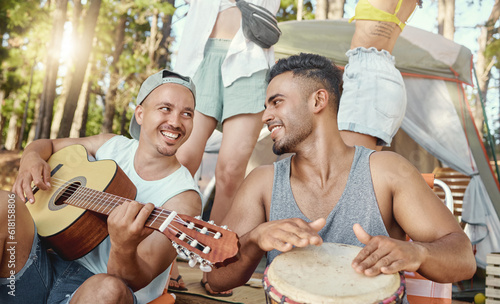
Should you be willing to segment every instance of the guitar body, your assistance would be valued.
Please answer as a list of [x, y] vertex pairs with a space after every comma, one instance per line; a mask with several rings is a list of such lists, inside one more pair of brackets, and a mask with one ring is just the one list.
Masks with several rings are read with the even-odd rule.
[[48, 161], [52, 171], [51, 189], [44, 191], [40, 190], [35, 193], [35, 204], [26, 204], [33, 218], [39, 234], [61, 257], [67, 260], [73, 260], [81, 257], [89, 252], [102, 242], [108, 235], [106, 220], [108, 216], [62, 203], [64, 202], [68, 189], [74, 189], [81, 186], [131, 199], [135, 198], [137, 189], [113, 160], [104, 160], [93, 162], [88, 161], [86, 149], [80, 145], [72, 145], [54, 153]]

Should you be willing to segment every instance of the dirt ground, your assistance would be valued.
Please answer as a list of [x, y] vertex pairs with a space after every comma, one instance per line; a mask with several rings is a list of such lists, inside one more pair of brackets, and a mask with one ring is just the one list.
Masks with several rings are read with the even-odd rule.
[[8, 151], [4, 150], [0, 150], [0, 189], [5, 190], [11, 190], [12, 185], [17, 175], [20, 162], [21, 153], [19, 152]]

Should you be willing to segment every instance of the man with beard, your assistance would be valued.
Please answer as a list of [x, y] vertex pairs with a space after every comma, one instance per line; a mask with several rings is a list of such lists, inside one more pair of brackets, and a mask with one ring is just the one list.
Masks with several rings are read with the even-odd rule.
[[[179, 163], [175, 155], [176, 151], [187, 139], [192, 131], [195, 102], [195, 88], [190, 79], [164, 69], [147, 78], [141, 87], [137, 99], [137, 106], [130, 125], [132, 139], [112, 134], [102, 134], [85, 138], [45, 139], [35, 141], [26, 148], [21, 159], [19, 174], [13, 187], [14, 193], [0, 192], [0, 248], [8, 242], [7, 223], [7, 200], [15, 198], [17, 257], [14, 270], [9, 267], [9, 257], [5, 250], [0, 251], [0, 302], [23, 303], [147, 303], [161, 295], [167, 283], [170, 265], [177, 255], [168, 238], [156, 231], [144, 227], [145, 223], [155, 206], [161, 207], [192, 216], [200, 214], [201, 202], [199, 190], [188, 170]], [[109, 236], [88, 254], [74, 261], [64, 261], [55, 253], [47, 252], [45, 245], [39, 238], [28, 210], [21, 199], [25, 197], [29, 204], [36, 204], [31, 187], [32, 182], [43, 191], [51, 187], [51, 169], [46, 162], [54, 152], [73, 144], [83, 145], [91, 156], [98, 160], [111, 159], [117, 163], [137, 188], [136, 202], [127, 201], [113, 210], [107, 220]], [[13, 270], [15, 274], [16, 297], [9, 297], [7, 286]]]
[[[239, 260], [225, 268], [215, 270], [208, 275], [210, 286], [216, 290], [224, 290], [245, 284], [266, 252], [268, 265], [280, 253], [299, 247], [329, 242], [349, 244], [365, 247], [351, 263], [357, 273], [373, 276], [383, 273], [389, 274], [401, 271], [417, 271], [429, 279], [439, 282], [454, 282], [471, 277], [477, 269], [469, 240], [445, 205], [435, 195], [415, 167], [402, 157], [392, 152], [376, 152], [361, 146], [347, 146], [338, 132], [337, 120], [342, 72], [326, 58], [312, 54], [301, 54], [280, 60], [271, 70], [263, 117], [274, 141], [273, 150], [276, 154], [291, 153], [295, 154], [271, 165], [260, 167], [251, 172], [239, 190], [232, 207], [223, 222], [240, 236]], [[404, 241], [407, 234], [414, 242]]]

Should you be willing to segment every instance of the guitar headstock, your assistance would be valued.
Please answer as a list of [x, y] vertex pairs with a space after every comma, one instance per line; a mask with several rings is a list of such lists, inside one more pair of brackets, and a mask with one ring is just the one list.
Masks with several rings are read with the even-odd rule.
[[212, 267], [219, 268], [227, 265], [235, 261], [239, 246], [237, 234], [227, 229], [224, 225], [222, 227], [215, 225], [212, 221], [206, 222], [200, 219], [202, 217], [194, 217], [178, 214], [181, 220], [173, 220], [163, 232], [172, 242], [179, 255], [183, 255], [190, 260], [189, 263], [191, 267], [199, 263], [202, 270], [206, 272], [210, 271]]

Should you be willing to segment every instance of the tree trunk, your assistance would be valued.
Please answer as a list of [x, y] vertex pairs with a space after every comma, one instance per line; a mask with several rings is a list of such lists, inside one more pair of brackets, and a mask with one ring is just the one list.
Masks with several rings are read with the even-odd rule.
[[454, 40], [455, 24], [454, 26], [455, 4], [455, 0], [438, 0], [438, 33], [446, 38], [450, 40]]
[[4, 104], [5, 100], [4, 101], [5, 92], [4, 90], [0, 90], [0, 150], [3, 146], [3, 133], [5, 122], [6, 117], [3, 114], [2, 108]]
[[[52, 123], [51, 127], [50, 138], [55, 139], [59, 131], [60, 126], [63, 115], [64, 109], [72, 79], [74, 70], [74, 66], [77, 59], [77, 52], [73, 52], [67, 59], [67, 62], [65, 63], [68, 72], [64, 78], [61, 95], [59, 97]], [[72, 20], [72, 29], [71, 42], [73, 45], [77, 45], [81, 38], [78, 32], [81, 22], [81, 18], [83, 7], [80, 0], [73, 0], [74, 6]]]
[[[90, 75], [92, 75], [92, 71], [94, 66], [93, 64], [89, 64], [86, 73], [85, 78], [79, 98], [73, 121], [71, 128], [70, 135], [71, 138], [85, 137], [85, 130], [87, 118], [87, 114], [88, 104], [90, 89]], [[83, 136], [81, 135], [83, 127]]]
[[24, 109], [23, 113], [22, 124], [20, 130], [20, 136], [19, 142], [17, 147], [20, 151], [22, 148], [22, 144], [24, 137], [25, 130], [27, 122], [27, 118], [28, 114], [30, 99], [31, 99], [31, 95], [33, 80], [34, 70], [37, 62], [36, 58], [34, 58], [33, 63], [31, 70], [30, 76], [30, 80], [27, 98]]
[[128, 107], [124, 107], [121, 114], [120, 121], [120, 134], [123, 135], [127, 134], [128, 131], [125, 126], [126, 126], [127, 121], [128, 121], [126, 116]]
[[35, 138], [36, 129], [36, 125], [37, 123], [40, 118], [38, 116], [40, 104], [40, 100], [38, 97], [37, 100], [35, 102], [34, 117], [33, 122], [30, 129], [26, 143], [26, 145], [27, 145], [32, 142]]
[[8, 127], [6, 140], [5, 147], [8, 150], [16, 150], [19, 136], [19, 131], [18, 122], [20, 118], [19, 112], [19, 108], [21, 108], [21, 99], [19, 98], [13, 97], [14, 101], [13, 110], [12, 114], [10, 118]]
[[116, 95], [119, 83], [120, 83], [120, 77], [119, 70], [117, 66], [120, 57], [124, 47], [124, 40], [127, 17], [127, 15], [121, 15], [116, 31], [115, 46], [115, 51], [113, 55], [113, 61], [110, 68], [110, 85], [105, 97], [105, 110], [102, 128], [102, 133], [113, 133], [113, 122], [116, 109]]
[[59, 131], [57, 137], [60, 138], [69, 136], [70, 131], [82, 86], [89, 58], [93, 43], [93, 38], [101, 4], [101, 0], [92, 0], [84, 22], [85, 26], [82, 37], [82, 45], [77, 52], [80, 52], [75, 65], [75, 71], [68, 94], [68, 98], [64, 107], [64, 112]]
[[304, 0], [298, 0], [297, 7], [297, 20], [300, 21], [303, 19], [303, 12], [304, 4]]
[[82, 120], [79, 133], [79, 137], [85, 137], [86, 135], [86, 127], [88, 119], [88, 112], [90, 100], [90, 93], [92, 89], [92, 83], [89, 83], [88, 91], [86, 95], [87, 96], [87, 100], [86, 98], [85, 102], [82, 116]]
[[344, 14], [344, 10], [345, 0], [328, 0], [328, 19], [342, 19]]
[[[171, 37], [172, 21], [172, 15], [164, 14], [162, 18], [162, 22], [163, 24], [161, 34], [162, 35], [158, 51], [158, 65], [159, 69], [169, 68], [170, 60], [170, 53], [168, 49], [170, 45], [174, 39]], [[173, 6], [174, 6], [176, 0], [164, 0]]]
[[[491, 69], [495, 63], [494, 58], [486, 58], [485, 53], [487, 45], [491, 42], [495, 30], [494, 26], [500, 16], [500, 0], [496, 0], [488, 19], [485, 24], [481, 29], [480, 35], [478, 39], [478, 43], [479, 47], [476, 58], [476, 70], [478, 81], [478, 88], [484, 102], [486, 100], [488, 86], [491, 74]], [[479, 97], [475, 112], [475, 120], [478, 125], [478, 130], [482, 130], [482, 123], [484, 119], [481, 106], [479, 104]]]
[[54, 22], [51, 40], [47, 54], [46, 68], [46, 72], [44, 80], [44, 85], [41, 98], [41, 104], [38, 117], [40, 117], [37, 126], [36, 139], [41, 138], [49, 138], [51, 125], [52, 121], [54, 100], [56, 95], [56, 87], [57, 73], [59, 66], [59, 60], [62, 41], [62, 37], [64, 28], [64, 24], [66, 20], [67, 4], [67, 0], [56, 0], [56, 9], [54, 13]]
[[328, 0], [317, 0], [316, 4], [316, 8], [315, 19], [318, 20], [323, 20], [327, 19], [328, 11]]
[[158, 26], [158, 19], [159, 13], [158, 9], [153, 9], [153, 13], [151, 17], [152, 19], [151, 24], [150, 35], [149, 40], [147, 45], [148, 49], [148, 53], [149, 63], [147, 67], [147, 74], [151, 74], [155, 69], [157, 66], [156, 61], [156, 57], [155, 55], [159, 45], [159, 41], [157, 40]]

